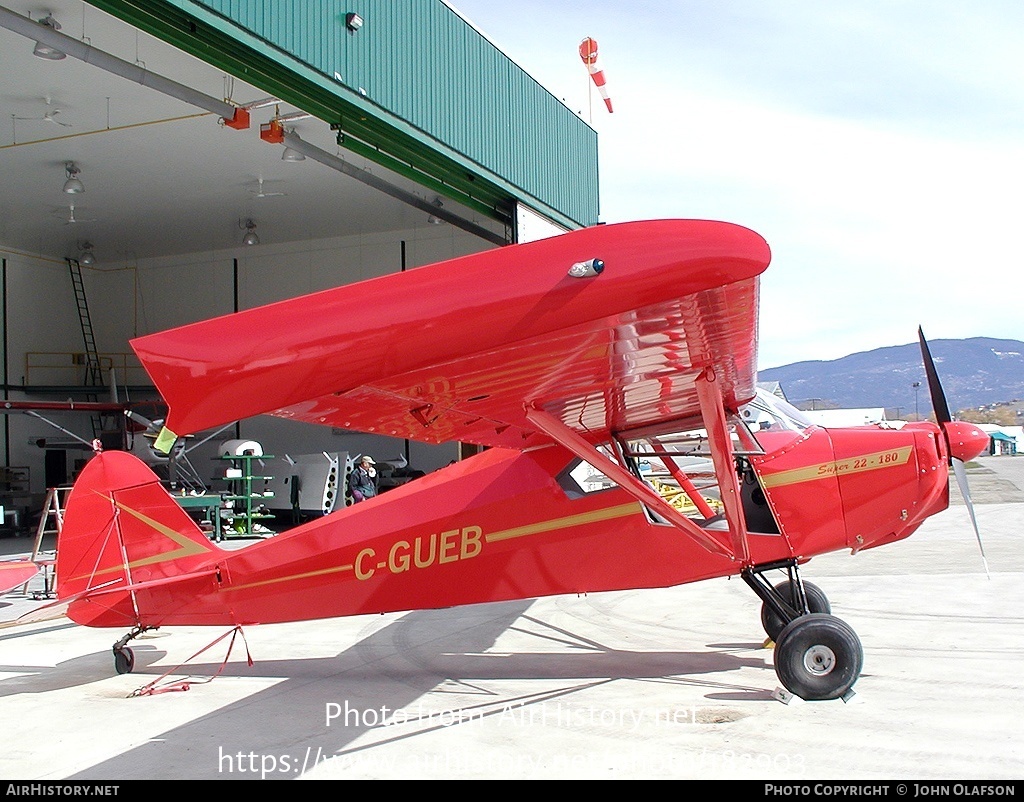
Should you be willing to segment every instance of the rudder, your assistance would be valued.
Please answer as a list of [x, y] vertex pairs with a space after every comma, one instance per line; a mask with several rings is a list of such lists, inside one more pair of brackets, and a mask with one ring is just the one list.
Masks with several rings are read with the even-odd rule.
[[220, 552], [160, 484], [159, 478], [140, 460], [127, 452], [110, 451], [97, 454], [87, 463], [69, 495], [57, 547], [57, 592], [59, 600], [72, 600], [67, 614], [75, 621], [93, 626], [118, 626], [141, 623], [140, 599], [148, 594], [133, 593], [127, 588], [199, 570]]

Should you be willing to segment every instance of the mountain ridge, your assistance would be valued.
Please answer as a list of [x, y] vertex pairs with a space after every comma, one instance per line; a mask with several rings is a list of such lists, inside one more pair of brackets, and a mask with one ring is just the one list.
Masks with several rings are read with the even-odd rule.
[[[788, 400], [798, 406], [808, 402], [821, 402], [821, 407], [899, 409], [897, 416], [919, 415], [926, 418], [933, 411], [919, 343], [910, 343], [854, 353], [834, 360], [810, 360], [758, 371], [758, 382], [779, 382]], [[929, 341], [928, 346], [951, 411], [976, 408], [1024, 399], [1024, 341], [983, 337]]]

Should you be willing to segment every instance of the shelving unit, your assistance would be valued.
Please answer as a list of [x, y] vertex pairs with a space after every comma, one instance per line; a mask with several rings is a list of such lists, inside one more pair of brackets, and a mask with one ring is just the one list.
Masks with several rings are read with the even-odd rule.
[[216, 458], [222, 461], [230, 462], [234, 471], [226, 471], [224, 479], [229, 484], [229, 491], [222, 499], [231, 502], [233, 512], [227, 525], [222, 528], [224, 536], [247, 537], [260, 536], [267, 533], [256, 531], [255, 527], [259, 520], [275, 518], [272, 514], [262, 514], [258, 510], [264, 499], [273, 497], [273, 493], [264, 488], [258, 492], [256, 483], [270, 481], [274, 477], [253, 474], [253, 461], [273, 459], [273, 455], [245, 455], [225, 455]]
[[30, 468], [26, 467], [0, 467], [0, 492], [25, 493], [29, 492], [30, 480]]
[[13, 531], [18, 534], [33, 506], [35, 500], [30, 491], [30, 467], [10, 467], [2, 466], [0, 470], [0, 507], [3, 511], [0, 515], [0, 528]]
[[224, 502], [222, 497], [218, 494], [207, 494], [194, 496], [174, 496], [175, 501], [186, 511], [196, 511], [204, 515], [204, 521], [209, 524], [214, 541], [222, 541], [224, 535], [222, 521], [220, 512]]

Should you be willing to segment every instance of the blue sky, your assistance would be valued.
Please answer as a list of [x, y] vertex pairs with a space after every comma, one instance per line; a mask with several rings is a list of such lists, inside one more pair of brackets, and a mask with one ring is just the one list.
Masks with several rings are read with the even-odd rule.
[[[669, 217], [719, 219], [751, 227], [767, 239], [774, 255], [761, 287], [759, 368], [812, 359], [832, 360], [851, 353], [915, 341], [918, 324], [930, 340], [982, 336], [1024, 340], [1024, 274], [1017, 233], [1024, 224], [1024, 2], [997, 0], [954, 3], [946, 0], [728, 0], [676, 2], [606, 2], [451, 0], [451, 4], [513, 59], [598, 131], [602, 222]], [[615, 111], [608, 115], [577, 53], [580, 40], [594, 37]]]

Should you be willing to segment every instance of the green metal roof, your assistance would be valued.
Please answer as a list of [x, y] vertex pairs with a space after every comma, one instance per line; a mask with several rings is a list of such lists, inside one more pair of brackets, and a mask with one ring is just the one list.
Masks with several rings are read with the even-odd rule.
[[[343, 5], [321, 0], [88, 0], [92, 4], [334, 126], [343, 146], [493, 218], [511, 223], [516, 200], [571, 228], [598, 222], [597, 134], [440, 0], [354, 0]], [[347, 13], [358, 13], [364, 24], [355, 32], [345, 26]]]

